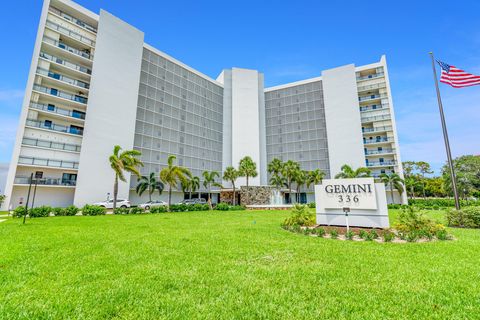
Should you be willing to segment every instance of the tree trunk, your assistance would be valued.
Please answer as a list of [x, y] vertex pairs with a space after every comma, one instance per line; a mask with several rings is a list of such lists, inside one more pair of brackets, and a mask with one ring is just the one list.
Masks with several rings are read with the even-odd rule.
[[189, 193], [189, 199], [192, 199], [192, 190], [190, 190]]
[[149, 189], [149, 201], [151, 202], [152, 201], [152, 197], [151, 197], [153, 192], [152, 191], [151, 193]]
[[249, 177], [250, 176], [246, 175], [246, 185], [248, 188], [249, 184]]
[[171, 199], [172, 189], [171, 184], [169, 184], [169, 191], [168, 200], [169, 212], [170, 210], [171, 203]]
[[234, 207], [236, 204], [236, 199], [235, 186], [234, 182], [232, 182], [233, 190], [233, 198], [232, 203]]
[[113, 198], [114, 196], [113, 203], [113, 213], [115, 213], [116, 207], [117, 198], [118, 192], [118, 175], [116, 174], [115, 176], [114, 185]]
[[211, 201], [211, 190], [209, 185], [208, 190], [208, 202], [210, 210], [212, 210], [213, 209]]
[[393, 184], [390, 184], [390, 188], [391, 194], [392, 204], [394, 204], [394, 199], [393, 188]]

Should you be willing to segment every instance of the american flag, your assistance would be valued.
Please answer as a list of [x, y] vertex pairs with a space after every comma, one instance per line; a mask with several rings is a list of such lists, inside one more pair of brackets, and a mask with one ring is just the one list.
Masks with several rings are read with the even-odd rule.
[[453, 66], [447, 64], [438, 60], [437, 61], [441, 68], [441, 73], [440, 82], [448, 84], [455, 88], [468, 87], [466, 86], [480, 85], [480, 77], [466, 72]]

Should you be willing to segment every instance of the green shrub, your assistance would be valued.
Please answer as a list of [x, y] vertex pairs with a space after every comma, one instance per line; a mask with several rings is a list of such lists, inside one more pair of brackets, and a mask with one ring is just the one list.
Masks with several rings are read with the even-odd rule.
[[215, 207], [215, 210], [224, 211], [228, 211], [230, 209], [230, 205], [226, 203], [220, 202], [222, 203], [218, 203]]
[[398, 232], [401, 238], [405, 239], [408, 241], [414, 241], [420, 237], [425, 237], [430, 239], [438, 230], [444, 229], [443, 225], [437, 223], [414, 207], [409, 207], [402, 210], [398, 217], [398, 221], [395, 225], [395, 228]]
[[116, 208], [114, 212], [115, 215], [129, 214], [130, 213], [130, 209], [128, 208], [124, 208], [120, 207], [122, 208]]
[[332, 229], [330, 232], [330, 237], [333, 239], [337, 239], [338, 237], [338, 231], [336, 229]]
[[395, 238], [395, 234], [392, 232], [387, 230], [383, 232], [383, 238], [384, 242], [390, 242], [394, 240]]
[[346, 232], [345, 236], [347, 240], [353, 240], [353, 239], [355, 235], [354, 231], [350, 230], [347, 232]]
[[55, 207], [53, 208], [52, 209], [52, 213], [56, 216], [63, 216], [65, 215], [65, 211], [64, 208], [60, 207]]
[[308, 207], [311, 208], [315, 208], [316, 207], [316, 203], [314, 202], [310, 202], [309, 204], [308, 202]]
[[283, 225], [286, 226], [314, 226], [315, 224], [315, 214], [310, 212], [309, 208], [305, 205], [297, 204], [295, 204], [291, 212], [291, 216], [284, 220]]
[[169, 208], [171, 212], [184, 212], [188, 210], [189, 206], [190, 205], [182, 204], [171, 204]]
[[15, 207], [15, 211], [14, 209], [12, 216], [14, 217], [18, 217], [19, 218], [24, 216], [25, 214], [26, 209], [25, 206], [20, 206], [16, 208]]
[[52, 212], [52, 208], [49, 206], [41, 206], [29, 210], [28, 213], [29, 217], [32, 218], [44, 217], [48, 217], [51, 212]]
[[441, 229], [443, 230], [438, 230], [435, 235], [438, 240], [447, 240], [451, 239], [451, 237], [446, 230], [447, 229]]
[[94, 205], [90, 205], [86, 204], [82, 209], [82, 215], [86, 216], [90, 216], [105, 215], [106, 213], [106, 208], [101, 206]]
[[79, 210], [80, 209], [73, 205], [72, 205], [65, 208], [64, 207], [64, 212], [66, 216], [74, 216], [78, 214]]
[[[454, 199], [440, 198], [433, 199], [409, 199], [408, 201], [410, 206], [414, 206], [423, 209], [432, 208], [430, 209], [438, 208], [442, 208], [455, 207], [455, 203]], [[463, 206], [480, 206], [480, 201], [478, 200], [474, 201], [470, 200], [460, 200], [460, 204]]]
[[132, 207], [131, 209], [130, 207], [129, 214], [141, 214], [145, 213], [145, 210], [143, 208], [139, 207]]
[[369, 236], [373, 239], [378, 239], [378, 237], [379, 237], [377, 232], [375, 231], [377, 230], [371, 230], [369, 235], [371, 235]]
[[359, 231], [359, 237], [363, 239], [367, 239], [369, 235], [368, 232], [362, 229], [362, 230]]
[[326, 233], [325, 229], [321, 227], [316, 228], [314, 229], [315, 233], [316, 234], [320, 237], [324, 237]]
[[400, 209], [401, 207], [401, 205], [399, 204], [388, 204], [388, 209]]
[[151, 207], [149, 211], [150, 211], [150, 213], [154, 214], [159, 213], [163, 213], [168, 211], [167, 208], [168, 210], [167, 206], [163, 206], [164, 205], [160, 206], [157, 206]]
[[460, 210], [451, 209], [447, 213], [447, 217], [448, 225], [454, 227], [478, 228], [480, 228], [480, 207], [471, 206], [473, 207], [465, 207]]
[[[230, 210], [235, 211], [239, 211], [246, 210], [246, 207], [241, 205], [234, 205], [236, 206], [232, 206], [231, 205]], [[208, 209], [208, 204], [207, 207]]]

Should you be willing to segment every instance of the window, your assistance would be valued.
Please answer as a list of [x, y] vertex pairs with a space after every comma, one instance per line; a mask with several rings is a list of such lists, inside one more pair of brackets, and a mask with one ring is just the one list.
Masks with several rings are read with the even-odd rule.
[[51, 128], [52, 124], [52, 121], [48, 120], [45, 120], [44, 122], [44, 126], [48, 128]]
[[35, 174], [35, 179], [39, 179], [43, 178], [43, 172], [41, 171], [36, 171]]
[[49, 111], [54, 111], [55, 109], [55, 105], [51, 104], [48, 104], [47, 109]]
[[372, 104], [372, 109], [375, 109], [373, 110], [377, 109], [377, 105], [375, 103], [373, 106]]

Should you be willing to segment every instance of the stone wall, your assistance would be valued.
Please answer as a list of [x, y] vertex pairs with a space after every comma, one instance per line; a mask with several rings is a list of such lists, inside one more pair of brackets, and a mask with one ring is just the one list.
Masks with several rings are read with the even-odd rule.
[[241, 201], [241, 205], [269, 205], [271, 200], [272, 193], [275, 188], [271, 186], [251, 186], [247, 187], [242, 185], [240, 193]]

